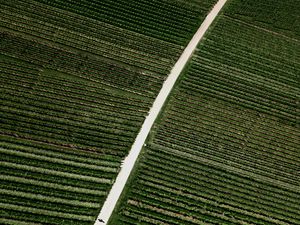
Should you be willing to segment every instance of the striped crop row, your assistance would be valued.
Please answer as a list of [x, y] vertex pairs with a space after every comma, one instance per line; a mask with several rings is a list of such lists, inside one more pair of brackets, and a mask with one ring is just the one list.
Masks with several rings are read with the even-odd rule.
[[[242, 1], [235, 0], [229, 1], [224, 11], [218, 18], [213, 27], [199, 45], [172, 93], [144, 148], [139, 162], [129, 184], [130, 188], [123, 195], [112, 219], [109, 224], [162, 224], [166, 225], [199, 224], [228, 224], [295, 225], [300, 223], [300, 173], [299, 99], [300, 49], [298, 31], [294, 25], [286, 24], [290, 17], [299, 22], [299, 18], [291, 8], [295, 6], [292, 1]], [[280, 30], [281, 25], [286, 25], [286, 30]]]

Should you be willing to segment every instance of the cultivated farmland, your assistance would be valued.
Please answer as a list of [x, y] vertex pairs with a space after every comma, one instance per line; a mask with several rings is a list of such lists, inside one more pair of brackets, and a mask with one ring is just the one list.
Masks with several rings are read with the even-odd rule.
[[170, 70], [216, 0], [196, 1], [171, 0], [131, 1], [113, 1], [29, 0], [0, 0], [0, 13], [1, 112], [0, 116], [1, 188], [1, 224], [38, 224], [81, 225], [93, 223], [119, 170], [121, 161], [127, 154], [144, 119]]
[[109, 224], [175, 224], [179, 225], [187, 224], [300, 224], [300, 176], [299, 93], [300, 89], [299, 78], [300, 70], [299, 1], [269, 1], [231, 0], [228, 4], [191, 59], [154, 127], [132, 177]]

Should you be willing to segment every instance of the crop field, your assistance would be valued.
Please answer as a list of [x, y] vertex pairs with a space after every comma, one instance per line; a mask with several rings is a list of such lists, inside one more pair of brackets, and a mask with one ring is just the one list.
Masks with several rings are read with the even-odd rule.
[[41, 224], [74, 225], [93, 224], [120, 169], [121, 162], [127, 154], [153, 102], [172, 67], [216, 0], [195, 1], [171, 0], [132, 1], [116, 0], [91, 1], [51, 0], [0, 0], [0, 85], [1, 111], [0, 115], [1, 189], [0, 205], [1, 209], [0, 224], [29, 225]]
[[113, 225], [158, 224], [170, 225], [195, 224], [258, 224], [265, 225], [278, 224], [283, 225], [300, 224], [300, 132], [299, 122], [300, 64], [299, 1], [286, 1], [230, 0], [201, 43], [180, 78], [151, 133], [133, 174], [109, 224]]

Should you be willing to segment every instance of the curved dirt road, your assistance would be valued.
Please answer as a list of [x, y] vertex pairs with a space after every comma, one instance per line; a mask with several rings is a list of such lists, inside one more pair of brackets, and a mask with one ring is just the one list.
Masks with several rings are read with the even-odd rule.
[[152, 107], [142, 126], [128, 155], [122, 163], [122, 167], [110, 192], [100, 212], [94, 225], [106, 225], [124, 188], [141, 150], [153, 124], [173, 87], [177, 79], [190, 58], [191, 57], [199, 42], [203, 37], [205, 33], [219, 13], [223, 7], [227, 0], [219, 0], [212, 10], [207, 16], [180, 57], [171, 71], [167, 79], [164, 83], [157, 97], [154, 102]]

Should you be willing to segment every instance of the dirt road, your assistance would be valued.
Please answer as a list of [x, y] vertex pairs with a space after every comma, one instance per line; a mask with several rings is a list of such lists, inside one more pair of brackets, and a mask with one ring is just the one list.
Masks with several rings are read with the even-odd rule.
[[161, 90], [153, 104], [152, 108], [150, 110], [148, 115], [143, 124], [141, 129], [134, 142], [128, 156], [125, 159], [122, 164], [122, 167], [110, 192], [94, 225], [106, 225], [124, 188], [131, 172], [140, 153], [146, 139], [151, 129], [151, 128], [167, 98], [180, 74], [195, 50], [199, 42], [203, 37], [205, 33], [223, 7], [227, 0], [219, 0], [212, 10], [208, 15], [197, 31], [188, 45], [173, 68], [166, 81], [165, 81]]

